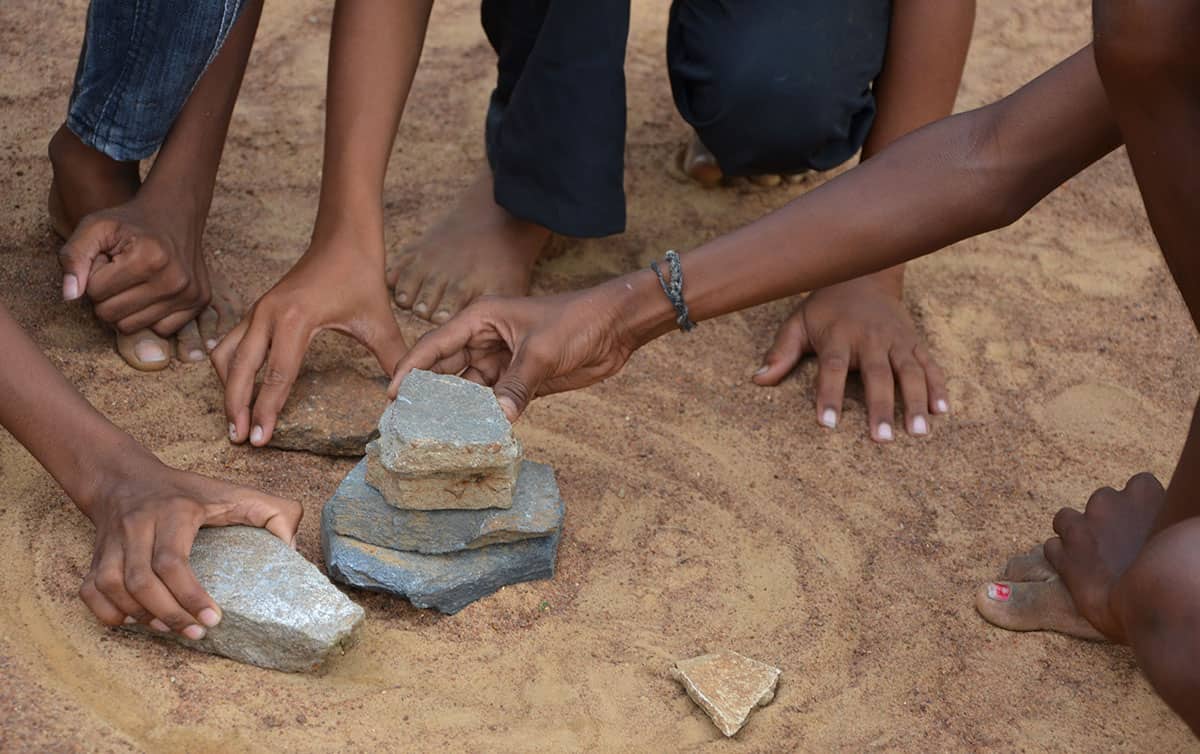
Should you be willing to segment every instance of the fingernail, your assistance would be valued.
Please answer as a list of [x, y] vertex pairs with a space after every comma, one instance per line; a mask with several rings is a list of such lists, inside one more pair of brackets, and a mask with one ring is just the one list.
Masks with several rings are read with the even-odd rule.
[[134, 348], [135, 356], [141, 361], [147, 363], [160, 362], [166, 360], [166, 355], [158, 342], [148, 340], [144, 340], [137, 343]]
[[205, 357], [204, 353], [199, 350], [191, 350], [188, 355], [190, 361], [197, 362], [202, 361]]
[[877, 431], [877, 436], [880, 441], [891, 441], [893, 438], [893, 432], [889, 423], [884, 422], [879, 424]]
[[940, 399], [936, 402], [935, 407], [938, 413], [948, 413], [949, 409], [948, 402], [944, 399]]
[[760, 376], [764, 374], [768, 371], [770, 367], [768, 365], [764, 365], [754, 372], [754, 376]]
[[837, 414], [835, 410], [831, 408], [826, 408], [821, 415], [820, 423], [827, 428], [835, 428], [837, 424]]
[[201, 639], [205, 636], [205, 629], [198, 625], [194, 624], [185, 628], [182, 633], [185, 637], [194, 641], [197, 641]]
[[203, 625], [210, 628], [216, 626], [220, 621], [220, 617], [216, 610], [209, 608], [204, 608], [197, 617]]
[[988, 585], [987, 591], [988, 597], [994, 601], [1006, 602], [1010, 599], [1012, 590], [1010, 586], [1002, 583], [993, 583]]
[[414, 312], [421, 314], [425, 314], [427, 310], [426, 304], [422, 302], [418, 302], [413, 308]]
[[126, 616], [123, 621], [124, 625], [136, 624], [137, 620], [130, 616]]
[[433, 315], [433, 320], [437, 323], [443, 323], [450, 319], [450, 313], [445, 310], [440, 310]]
[[218, 339], [208, 339], [205, 343], [207, 350], [212, 351], [217, 347], [218, 343]]
[[924, 435], [928, 434], [928, 425], [924, 416], [916, 416], [912, 422], [912, 433], [915, 435]]
[[250, 435], [250, 440], [252, 444], [257, 445], [262, 442], [264, 433], [262, 427], [258, 425], [254, 426]]
[[235, 423], [229, 423], [228, 428], [228, 432], [230, 440], [236, 442], [237, 438], [237, 429]]
[[72, 301], [80, 297], [78, 278], [73, 274], [66, 274], [63, 279], [62, 288], [62, 294], [64, 301]]
[[170, 631], [169, 627], [158, 618], [153, 618], [148, 625], [153, 629], [160, 632], [168, 632]]
[[502, 396], [497, 400], [506, 416], [511, 420], [512, 418], [516, 416], [517, 408], [514, 401], [506, 396]]
[[397, 303], [402, 304], [407, 303], [408, 298], [406, 294], [402, 293], [396, 294], [396, 299]]

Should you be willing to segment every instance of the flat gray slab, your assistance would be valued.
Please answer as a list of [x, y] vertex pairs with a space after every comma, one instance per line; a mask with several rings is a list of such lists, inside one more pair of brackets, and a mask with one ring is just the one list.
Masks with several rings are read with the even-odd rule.
[[364, 543], [355, 539], [322, 531], [322, 545], [328, 571], [334, 579], [356, 587], [404, 596], [417, 608], [434, 608], [446, 614], [456, 613], [467, 605], [510, 584], [553, 577], [560, 532], [548, 537], [492, 546], [452, 554], [428, 555], [396, 551]]
[[520, 445], [511, 434], [511, 426], [498, 404], [492, 390], [451, 375], [442, 375], [415, 369], [401, 383], [396, 400], [389, 404], [379, 422], [378, 455], [383, 466], [394, 473], [415, 476], [434, 474], [454, 474], [509, 467], [521, 458]]
[[324, 371], [306, 372], [297, 379], [285, 406], [279, 416], [269, 446], [282, 449], [306, 451], [323, 455], [360, 457], [364, 455], [367, 443], [377, 435], [378, 418], [388, 404], [386, 393], [388, 380], [382, 377], [374, 379], [362, 375], [352, 368], [343, 367]]
[[266, 668], [295, 672], [315, 670], [331, 656], [340, 654], [357, 640], [357, 633], [365, 613], [323, 575], [314, 565], [265, 529], [241, 526], [200, 529], [191, 552], [190, 563], [199, 581], [222, 609], [222, 621], [200, 641], [191, 641], [174, 634], [163, 634], [144, 627], [130, 627], [142, 633], [172, 639], [192, 648]]
[[496, 544], [549, 536], [559, 529], [563, 521], [564, 508], [553, 470], [548, 465], [523, 461], [517, 481], [511, 509], [503, 509], [418, 511], [394, 508], [366, 479], [367, 460], [363, 459], [345, 478], [322, 510], [322, 532], [352, 537], [363, 542], [396, 550], [433, 554], [449, 553]]

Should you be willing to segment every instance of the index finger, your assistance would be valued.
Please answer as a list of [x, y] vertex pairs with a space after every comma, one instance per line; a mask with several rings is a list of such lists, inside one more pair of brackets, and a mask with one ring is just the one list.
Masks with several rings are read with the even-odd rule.
[[[221, 352], [221, 360], [227, 364], [225, 370], [225, 408], [231, 441], [238, 444], [246, 440], [250, 431], [250, 405], [253, 394], [256, 374], [266, 358], [271, 336], [269, 326], [259, 324], [257, 320], [252, 320], [239, 341], [226, 343], [224, 340], [214, 353], [214, 362], [218, 357], [217, 352]], [[229, 351], [223, 351], [228, 345]]]
[[199, 525], [192, 522], [164, 523], [156, 532], [152, 562], [153, 570], [177, 603], [201, 625], [207, 628], [217, 625], [220, 619], [219, 608], [197, 579], [189, 563], [189, 556]]
[[251, 444], [258, 447], [265, 446], [272, 436], [278, 414], [285, 404], [297, 376], [306, 349], [310, 340], [310, 332], [307, 327], [276, 330], [272, 339], [261, 386], [253, 408], [253, 426], [250, 436]]
[[439, 327], [427, 333], [419, 339], [398, 364], [388, 389], [389, 398], [395, 399], [401, 381], [415, 368], [445, 373], [457, 373], [470, 364], [466, 348], [475, 334], [475, 322], [468, 309]]

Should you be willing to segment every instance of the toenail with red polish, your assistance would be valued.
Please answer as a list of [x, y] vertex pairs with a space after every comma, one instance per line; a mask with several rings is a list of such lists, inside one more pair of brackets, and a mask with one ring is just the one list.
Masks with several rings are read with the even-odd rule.
[[988, 597], [995, 601], [1009, 601], [1012, 591], [1011, 586], [1000, 583], [993, 583], [988, 585]]

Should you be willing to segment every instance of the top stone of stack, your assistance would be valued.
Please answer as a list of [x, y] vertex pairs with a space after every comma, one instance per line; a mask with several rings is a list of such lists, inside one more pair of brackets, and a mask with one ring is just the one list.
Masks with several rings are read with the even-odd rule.
[[415, 369], [401, 383], [396, 400], [389, 405], [379, 422], [380, 437], [368, 444], [368, 482], [378, 489], [389, 504], [399, 508], [420, 510], [502, 508], [511, 507], [515, 481], [523, 451], [491, 390], [457, 377]]

